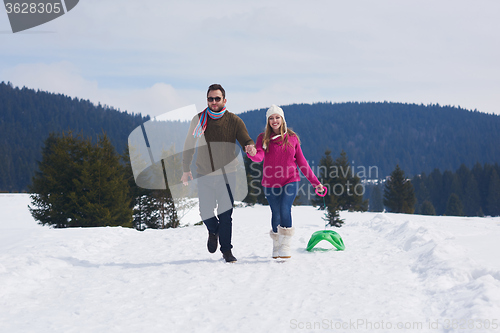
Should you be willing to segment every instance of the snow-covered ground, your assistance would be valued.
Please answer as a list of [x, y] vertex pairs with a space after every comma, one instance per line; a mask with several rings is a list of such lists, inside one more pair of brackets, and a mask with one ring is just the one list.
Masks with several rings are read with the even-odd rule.
[[[292, 208], [295, 230], [292, 258], [284, 263], [271, 259], [270, 211], [266, 206], [236, 208], [233, 217], [233, 251], [239, 262], [232, 264], [223, 263], [220, 253], [210, 254], [206, 249], [207, 232], [204, 226], [192, 226], [178, 229], [137, 231], [123, 228], [54, 229], [37, 225], [28, 211], [29, 197], [24, 194], [2, 194], [0, 198], [0, 332], [311, 332], [329, 331], [342, 332], [500, 332], [500, 218], [433, 217], [413, 215], [341, 212], [346, 225], [336, 230], [342, 237], [347, 248], [341, 252], [322, 240], [311, 253], [304, 250], [313, 232], [323, 229], [322, 211], [303, 206]], [[199, 218], [194, 210], [187, 214], [182, 224], [198, 222]]]

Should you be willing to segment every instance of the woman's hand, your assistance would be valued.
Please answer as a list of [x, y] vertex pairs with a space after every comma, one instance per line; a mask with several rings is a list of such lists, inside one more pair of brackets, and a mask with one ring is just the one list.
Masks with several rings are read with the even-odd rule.
[[324, 191], [324, 186], [322, 184], [318, 184], [320, 185], [315, 186], [315, 190], [316, 190], [321, 193], [322, 192]]

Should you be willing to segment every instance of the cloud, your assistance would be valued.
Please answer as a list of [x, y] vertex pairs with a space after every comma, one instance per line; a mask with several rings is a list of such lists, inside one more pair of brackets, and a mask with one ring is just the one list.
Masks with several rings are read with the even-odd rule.
[[84, 79], [80, 74], [78, 68], [71, 63], [66, 61], [55, 63], [38, 63], [20, 64], [12, 68], [5, 69], [2, 74], [6, 81], [10, 81], [15, 85], [55, 92], [75, 97], [74, 93], [79, 92], [93, 92], [97, 90], [98, 84], [96, 80], [89, 81]]
[[212, 83], [221, 83], [228, 92], [228, 109], [236, 112], [267, 107], [271, 104], [310, 103], [321, 101], [385, 101], [450, 104], [492, 113], [500, 113], [496, 94], [500, 87], [500, 45], [494, 42], [500, 38], [500, 24], [495, 14], [500, 10], [500, 2], [485, 0], [476, 1], [382, 0], [330, 1], [322, 0], [306, 3], [294, 0], [254, 1], [244, 3], [228, 0], [171, 2], [155, 0], [144, 2], [125, 0], [118, 3], [111, 1], [85, 0], [69, 13], [42, 28], [56, 32], [51, 34], [2, 36], [2, 54], [0, 58], [0, 78], [17, 84], [75, 96], [133, 112], [155, 116], [168, 110], [193, 104], [200, 110], [204, 109], [206, 88]]
[[6, 70], [2, 74], [6, 81], [10, 81], [16, 86], [38, 89], [44, 91], [63, 94], [72, 97], [87, 99], [96, 104], [101, 103], [121, 110], [145, 115], [156, 116], [193, 103], [189, 96], [195, 96], [197, 92], [176, 90], [171, 85], [163, 83], [156, 83], [150, 87], [137, 89], [118, 89], [100, 88], [96, 80], [89, 80], [84, 78], [76, 65], [66, 61], [48, 64], [43, 63], [27, 64], [22, 64]]

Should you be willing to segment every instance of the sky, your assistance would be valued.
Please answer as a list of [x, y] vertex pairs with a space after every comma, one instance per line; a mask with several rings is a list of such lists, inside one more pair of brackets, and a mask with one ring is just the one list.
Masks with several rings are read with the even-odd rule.
[[299, 1], [294, 0], [214, 1], [182, 1], [81, 0], [73, 9], [55, 20], [22, 32], [12, 33], [5, 7], [0, 9], [0, 80], [14, 85], [63, 94], [111, 106], [120, 110], [154, 116], [194, 104], [199, 112], [206, 108], [206, 90], [211, 83], [221, 83], [226, 91], [227, 109], [235, 113], [268, 107], [273, 104], [358, 101], [362, 102], [381, 101], [449, 105], [500, 115], [499, 97], [500, 85], [500, 2], [496, 0], [378, 0], [327, 0]]

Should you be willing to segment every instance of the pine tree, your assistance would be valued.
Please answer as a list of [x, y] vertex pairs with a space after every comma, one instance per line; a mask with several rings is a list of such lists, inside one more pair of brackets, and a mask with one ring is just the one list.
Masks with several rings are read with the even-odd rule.
[[[326, 205], [326, 212], [324, 217], [323, 218], [327, 223], [329, 225], [335, 227], [340, 227], [344, 224], [344, 220], [340, 218], [339, 211], [336, 207], [338, 207], [337, 198], [335, 195], [329, 196], [328, 201]], [[325, 209], [324, 206], [323, 209]]]
[[179, 227], [180, 223], [176, 207], [182, 207], [188, 196], [188, 188], [183, 186], [177, 188], [176, 197], [173, 196], [171, 189], [169, 185], [169, 181], [180, 185], [180, 180], [182, 176], [182, 162], [181, 158], [182, 154], [178, 153], [175, 153], [175, 146], [173, 145], [167, 150], [162, 150], [162, 156], [168, 156], [161, 161], [166, 187], [165, 191], [162, 190], [153, 194], [157, 200], [160, 207], [161, 225], [161, 229], [170, 228], [175, 228]]
[[405, 178], [404, 171], [400, 169], [398, 164], [390, 176], [386, 183], [384, 191], [384, 204], [391, 212], [413, 214], [416, 200], [413, 187], [410, 181]]
[[337, 197], [337, 202], [340, 210], [359, 211], [366, 211], [368, 207], [368, 200], [363, 200], [364, 188], [359, 177], [355, 173], [354, 166], [349, 165], [349, 160], [346, 153], [342, 150], [341, 154], [335, 161], [333, 171], [335, 174], [330, 184], [333, 192]]
[[481, 199], [479, 190], [477, 182], [473, 174], [469, 173], [470, 174], [465, 175], [465, 185], [462, 196], [462, 200], [464, 204], [464, 212], [466, 216], [478, 216], [481, 209]]
[[426, 200], [422, 203], [420, 210], [420, 213], [423, 215], [436, 215], [436, 213], [435, 209], [433, 205], [430, 201]]
[[[142, 231], [146, 229], [146, 222], [151, 212], [146, 212], [146, 206], [145, 201], [149, 199], [147, 195], [149, 190], [140, 187], [136, 184], [131, 164], [129, 147], [127, 147], [121, 158], [123, 170], [124, 175], [129, 187], [129, 197], [130, 203], [129, 207], [133, 210], [133, 226], [138, 230]], [[134, 150], [133, 146], [131, 149]]]
[[151, 207], [156, 214], [152, 215], [156, 217], [156, 225], [149, 225], [150, 228], [158, 228], [162, 229], [171, 228], [177, 228], [179, 225], [179, 221], [172, 196], [170, 191], [168, 188], [165, 190], [153, 190], [150, 194], [151, 202], [150, 200]]
[[334, 162], [331, 156], [331, 150], [325, 151], [325, 156], [320, 159], [319, 168], [319, 180], [327, 189], [327, 193], [325, 197], [317, 197], [312, 200], [313, 205], [319, 205], [321, 210], [322, 209], [326, 210], [325, 217], [323, 218], [328, 224], [332, 226], [341, 227], [344, 221], [339, 218], [339, 207], [338, 198], [331, 192], [332, 186], [335, 182], [334, 175], [331, 171], [333, 170], [334, 166]]
[[105, 226], [122, 226], [131, 227], [131, 211], [129, 207], [128, 185], [124, 177], [123, 170], [119, 161], [119, 157], [116, 153], [107, 136], [103, 134], [94, 146], [89, 139], [82, 142], [83, 154], [82, 164], [77, 163], [80, 170], [73, 179], [76, 189], [75, 191], [70, 193], [68, 197], [71, 201], [71, 203], [80, 212], [74, 216], [68, 226], [88, 227]]
[[105, 134], [98, 138], [98, 142], [94, 146], [89, 138], [84, 140], [82, 136], [76, 137], [70, 132], [59, 137], [52, 133], [46, 141], [38, 171], [34, 177], [30, 188], [32, 203], [29, 208], [34, 218], [41, 224], [47, 224], [60, 228], [65, 227], [132, 226], [132, 212], [128, 195], [129, 188], [122, 168], [119, 162], [119, 158], [109, 140]]
[[369, 203], [370, 211], [373, 212], [383, 212], [384, 210], [382, 192], [380, 188], [380, 185], [374, 185], [373, 188], [370, 198]]
[[488, 214], [492, 216], [500, 216], [500, 178], [496, 170], [494, 168], [491, 174], [488, 191], [487, 204], [488, 210]]
[[436, 210], [436, 214], [440, 215], [444, 214], [446, 207], [446, 201], [448, 197], [445, 193], [445, 189], [443, 183], [443, 175], [439, 169], [434, 169], [432, 173], [428, 176], [428, 186], [427, 186], [430, 196], [430, 200], [433, 204]]
[[[447, 170], [443, 172], [443, 197], [445, 200], [451, 196], [451, 194], [455, 193], [458, 197], [460, 199], [462, 192], [462, 187], [461, 182], [457, 174], [449, 170]], [[446, 200], [446, 204], [445, 208], [447, 206], [447, 202]]]
[[452, 216], [462, 216], [464, 215], [463, 210], [463, 206], [457, 194], [453, 193], [449, 196], [449, 197], [446, 208], [445, 215]]
[[[327, 188], [327, 194], [324, 200], [329, 200], [330, 196], [332, 195], [331, 190], [333, 182], [334, 182], [333, 177], [334, 176], [331, 172], [334, 166], [334, 162], [330, 150], [325, 150], [325, 156], [322, 157], [318, 166], [318, 172], [319, 170], [318, 178], [321, 183]], [[314, 197], [312, 200], [313, 205], [315, 206], [319, 205], [320, 207], [324, 202], [323, 198], [319, 197]]]
[[[352, 166], [348, 163], [348, 158], [346, 152], [342, 151], [339, 157], [334, 161], [331, 155], [331, 151], [327, 150], [324, 157], [321, 158], [318, 168], [319, 172], [319, 179], [322, 184], [328, 188], [327, 197], [327, 201], [332, 202], [328, 205], [336, 204], [335, 210], [366, 211], [368, 208], [368, 200], [363, 200], [364, 188], [360, 179], [355, 173]], [[323, 202], [321, 198], [316, 198], [312, 200], [314, 205], [319, 205]], [[335, 201], [328, 199], [331, 196], [336, 196]]]
[[148, 228], [157, 229], [174, 228], [178, 227], [180, 223], [177, 211], [177, 207], [192, 206], [186, 202], [187, 188], [182, 188], [179, 198], [174, 198], [168, 185], [168, 179], [176, 180], [180, 180], [182, 174], [181, 163], [179, 158], [179, 154], [174, 154], [175, 147], [170, 147], [169, 150], [162, 150], [161, 156], [168, 156], [146, 169], [144, 162], [139, 158], [133, 162], [135, 166], [144, 167], [146, 171], [139, 175], [141, 185], [152, 185], [157, 186], [156, 182], [160, 180], [164, 182], [166, 188], [154, 190], [138, 186], [133, 175], [131, 164], [131, 155], [136, 157], [135, 148], [131, 145], [122, 157], [126, 171], [128, 183], [131, 189], [131, 196], [133, 211], [133, 223], [135, 228], [142, 231]]
[[67, 227], [73, 213], [69, 204], [68, 195], [76, 189], [73, 183], [73, 179], [78, 171], [76, 161], [81, 159], [82, 150], [78, 146], [78, 141], [72, 137], [72, 133], [58, 137], [52, 132], [45, 141], [45, 145], [42, 150], [42, 159], [34, 176], [30, 188], [31, 198], [32, 202], [29, 208], [32, 215], [42, 225], [49, 225], [59, 228]]

